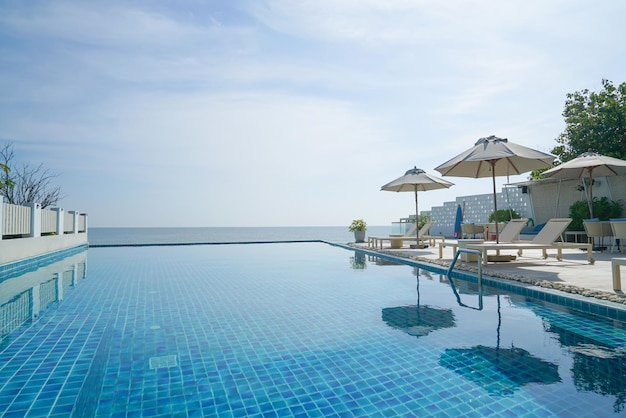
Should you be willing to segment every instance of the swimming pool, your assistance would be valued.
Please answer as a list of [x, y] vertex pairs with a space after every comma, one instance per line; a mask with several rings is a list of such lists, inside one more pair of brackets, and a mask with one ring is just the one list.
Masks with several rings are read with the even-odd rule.
[[[626, 397], [626, 334], [622, 323], [573, 314], [567, 309], [486, 287], [480, 292], [475, 284], [457, 279], [452, 286], [444, 276], [417, 267], [398, 264], [321, 243], [124, 248], [91, 248], [39, 269], [5, 275], [0, 287], [4, 331], [0, 355], [0, 415], [9, 416], [268, 416], [610, 416], [623, 414]], [[22, 297], [30, 300], [19, 305], [29, 307], [29, 318], [6, 322]]]

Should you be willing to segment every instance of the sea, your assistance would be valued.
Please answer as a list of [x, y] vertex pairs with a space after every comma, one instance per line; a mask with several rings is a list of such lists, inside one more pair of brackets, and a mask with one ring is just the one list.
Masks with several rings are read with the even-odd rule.
[[[344, 226], [305, 226], [303, 227], [146, 227], [90, 227], [88, 231], [88, 241], [90, 246], [139, 245], [196, 244], [243, 243], [269, 242], [312, 241], [323, 241], [335, 243], [347, 243], [354, 242], [354, 234]], [[367, 235], [385, 236], [392, 233], [392, 226], [368, 226]]]

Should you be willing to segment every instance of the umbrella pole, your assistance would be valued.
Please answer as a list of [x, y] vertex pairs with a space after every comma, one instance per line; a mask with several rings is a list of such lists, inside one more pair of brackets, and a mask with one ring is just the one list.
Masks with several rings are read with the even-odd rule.
[[593, 168], [589, 168], [589, 200], [590, 198], [589, 204], [590, 214], [590, 218], [594, 218], [593, 211], [593, 190], [592, 192], [593, 185], [592, 172]]
[[415, 197], [416, 217], [416, 245], [419, 245], [419, 221], [418, 202], [418, 196], [417, 185], [415, 185]]
[[420, 302], [419, 275], [419, 269], [420, 268], [416, 267], [417, 271], [417, 287], [416, 285], [417, 291], [417, 298], [416, 317], [418, 325], [421, 323], [420, 312]]
[[493, 192], [495, 216], [496, 241], [496, 243], [499, 243], [499, 237], [498, 216], [497, 202], [496, 193], [495, 170], [495, 160], [491, 160], [492, 176]]
[[500, 341], [500, 331], [502, 319], [501, 313], [500, 296], [498, 293], [497, 298], [497, 305], [498, 319], [497, 334], [497, 338], [496, 351], [499, 351]]

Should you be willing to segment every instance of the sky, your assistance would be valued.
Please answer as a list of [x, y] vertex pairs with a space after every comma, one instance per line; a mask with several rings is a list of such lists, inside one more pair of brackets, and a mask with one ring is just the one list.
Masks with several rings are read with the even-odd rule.
[[[1, 0], [0, 15], [0, 144], [12, 141], [17, 163], [42, 164], [54, 172], [64, 195], [58, 206], [87, 213], [90, 227], [347, 226], [357, 217], [372, 225], [386, 225], [415, 212], [413, 194], [381, 191], [381, 187], [415, 166], [440, 177], [435, 168], [470, 147], [480, 138], [493, 135], [548, 153], [565, 126], [562, 114], [567, 94], [586, 89], [600, 92], [603, 78], [618, 84], [626, 81], [626, 2], [615, 0], [422, 1], [418, 0], [267, 0], [33, 1]], [[491, 179], [444, 177], [456, 185], [451, 188], [418, 193], [420, 211], [463, 196], [491, 193]], [[510, 177], [508, 182], [524, 181], [529, 175]], [[508, 180], [497, 178], [498, 189]]]

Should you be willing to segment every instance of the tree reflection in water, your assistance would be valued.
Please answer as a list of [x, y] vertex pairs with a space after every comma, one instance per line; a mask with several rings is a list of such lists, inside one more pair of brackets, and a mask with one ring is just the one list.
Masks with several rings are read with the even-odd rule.
[[592, 392], [606, 396], [610, 395], [615, 397], [614, 412], [623, 412], [626, 401], [626, 350], [618, 348], [614, 348], [551, 323], [547, 322], [547, 330], [558, 335], [559, 340], [573, 355], [573, 363], [572, 372], [576, 389], [582, 392]]

